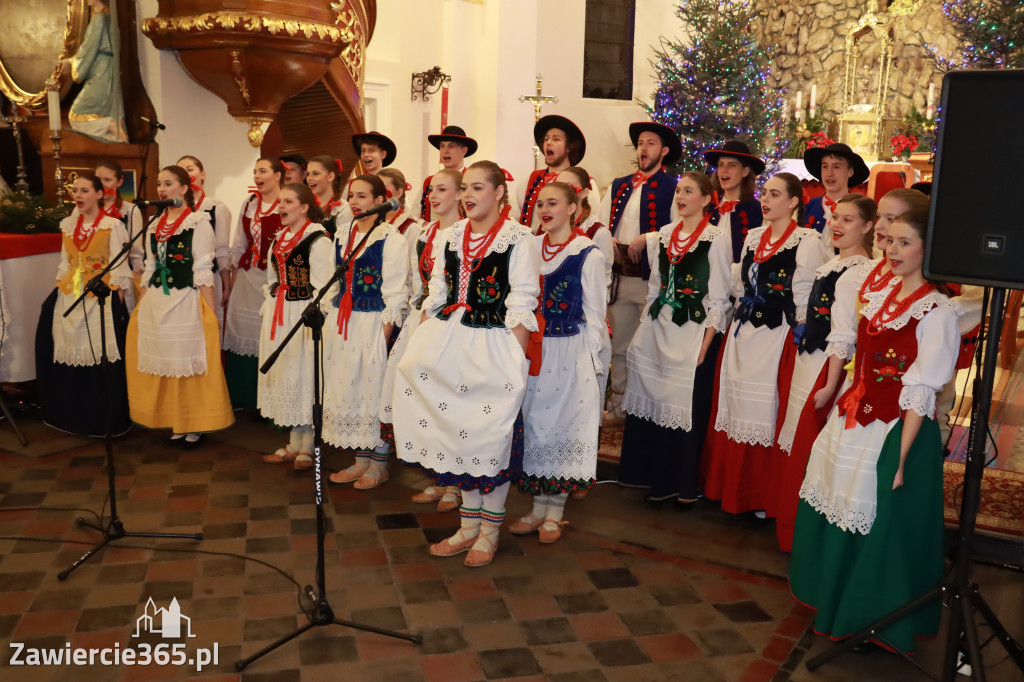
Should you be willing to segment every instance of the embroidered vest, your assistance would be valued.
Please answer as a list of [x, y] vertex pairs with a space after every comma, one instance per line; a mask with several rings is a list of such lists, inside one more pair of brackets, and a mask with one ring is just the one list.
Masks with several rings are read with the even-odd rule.
[[688, 252], [679, 263], [674, 265], [669, 261], [667, 249], [664, 244], [659, 244], [659, 269], [662, 274], [659, 296], [652, 304], [649, 311], [652, 319], [657, 319], [663, 307], [667, 305], [673, 309], [672, 322], [679, 327], [689, 321], [702, 325], [708, 315], [702, 301], [707, 293], [710, 274], [710, 264], [708, 256], [712, 241], [699, 241], [692, 251]]
[[[265, 270], [267, 266], [267, 260], [271, 243], [282, 228], [280, 215], [276, 213], [264, 215], [261, 219], [261, 229], [258, 261], [254, 264], [261, 270]], [[253, 266], [253, 251], [254, 243], [250, 228], [251, 219], [243, 212], [243, 231], [246, 241], [245, 249], [239, 261], [239, 269], [248, 270]], [[258, 200], [254, 197], [250, 202]]]
[[423, 183], [420, 201], [420, 216], [423, 221], [431, 221], [431, 206], [428, 200], [429, 199], [428, 195], [430, 183], [434, 175], [431, 175], [426, 177]]
[[[423, 302], [429, 294], [429, 284], [431, 275], [431, 271], [423, 268], [421, 264], [422, 255], [426, 247], [426, 241], [417, 240], [416, 245], [416, 275], [420, 278], [422, 285], [422, 294], [417, 300], [413, 302], [413, 308], [420, 310]], [[435, 243], [436, 241], [436, 233], [435, 235]]]
[[[755, 199], [739, 202], [729, 214], [732, 249], [732, 262], [738, 264], [745, 239], [750, 229], [762, 226], [763, 218], [760, 202]], [[712, 211], [711, 224], [719, 226], [722, 216], [716, 206]]]
[[805, 329], [799, 345], [799, 353], [812, 353], [819, 350], [825, 351], [827, 344], [827, 337], [831, 330], [831, 308], [834, 302], [836, 284], [840, 276], [846, 269], [829, 272], [826, 276], [815, 278], [809, 298], [805, 322]]
[[855, 410], [856, 422], [864, 426], [876, 421], [888, 422], [900, 417], [899, 397], [903, 386], [901, 378], [916, 359], [918, 352], [916, 330], [919, 320], [911, 317], [905, 326], [898, 330], [884, 328], [877, 336], [866, 333], [869, 322], [866, 317], [862, 317], [858, 326], [857, 347], [853, 386], [839, 398], [840, 414], [845, 415], [850, 410]]
[[[381, 293], [383, 260], [384, 239], [379, 239], [369, 246], [364, 248], [351, 265], [353, 287], [352, 291], [353, 311], [382, 311], [386, 307]], [[339, 307], [341, 296], [346, 292], [346, 283], [344, 278], [339, 281], [340, 290], [332, 302], [335, 308]], [[340, 264], [344, 254], [345, 244], [335, 240], [336, 264]], [[362, 238], [357, 234], [356, 243]], [[378, 225], [378, 229], [384, 229]]]
[[[510, 245], [505, 252], [492, 252], [484, 257], [477, 270], [469, 275], [467, 299], [470, 310], [464, 310], [461, 321], [463, 325], [476, 328], [488, 328], [503, 327], [506, 312], [505, 299], [510, 291], [509, 274], [509, 263], [514, 245]], [[458, 303], [458, 286], [460, 261], [455, 249], [460, 246], [449, 241], [444, 251], [447, 298], [445, 309]], [[443, 309], [437, 316], [440, 320], [448, 320], [452, 313], [445, 313]]]
[[[97, 273], [107, 266], [109, 259], [109, 249], [110, 229], [97, 228], [94, 234], [83, 251], [79, 251], [71, 235], [66, 233], [62, 235], [63, 249], [68, 265], [68, 271], [57, 284], [58, 288], [65, 294], [70, 294], [74, 292], [74, 282], [75, 274], [80, 267], [82, 271], [80, 281], [82, 288]], [[110, 282], [110, 272], [103, 277], [103, 282], [109, 286]]]
[[[660, 170], [645, 181], [647, 182], [636, 190], [642, 192], [642, 201], [639, 213], [640, 217], [639, 234], [656, 231], [662, 226], [670, 222], [672, 205], [676, 182], [664, 170]], [[614, 180], [610, 189], [612, 200], [608, 228], [615, 237], [624, 210], [633, 192], [632, 174]], [[650, 274], [650, 267], [647, 259], [641, 259], [641, 270], [643, 279], [648, 281]]]
[[193, 274], [194, 258], [192, 248], [194, 229], [189, 229], [173, 235], [165, 242], [166, 252], [164, 260], [161, 264], [159, 245], [154, 232], [149, 233], [150, 250], [156, 261], [156, 267], [149, 284], [153, 288], [185, 289], [194, 287]]
[[805, 218], [805, 227], [813, 229], [820, 233], [822, 232], [826, 225], [826, 221], [824, 216], [825, 210], [822, 196], [811, 198], [806, 205]]
[[411, 217], [407, 217], [399, 224], [395, 224], [396, 229], [400, 234], [404, 236], [410, 227], [416, 224], [415, 219]]
[[[285, 283], [288, 288], [285, 293], [285, 301], [296, 301], [311, 300], [314, 295], [314, 289], [311, 283], [311, 271], [310, 256], [312, 244], [320, 238], [327, 236], [322, 232], [318, 231], [303, 238], [301, 242], [293, 248], [285, 263]], [[271, 251], [271, 267], [277, 269], [278, 265], [275, 254]]]
[[592, 245], [583, 249], [577, 254], [568, 257], [552, 272], [544, 275], [544, 287], [542, 307], [542, 313], [545, 319], [544, 337], [564, 337], [577, 335], [581, 331], [580, 326], [586, 323], [583, 305], [582, 270], [587, 255], [598, 247]]
[[736, 316], [740, 323], [749, 322], [756, 327], [764, 326], [775, 329], [785, 321], [791, 326], [795, 326], [795, 308], [792, 291], [792, 278], [796, 269], [796, 255], [799, 243], [793, 246], [781, 249], [763, 263], [754, 263], [755, 248], [750, 249], [745, 253], [741, 265], [741, 275], [744, 291]]
[[529, 177], [525, 196], [521, 212], [520, 223], [528, 227], [532, 225], [533, 214], [536, 202], [540, 191], [546, 184], [545, 177], [548, 173], [547, 168], [533, 171]]

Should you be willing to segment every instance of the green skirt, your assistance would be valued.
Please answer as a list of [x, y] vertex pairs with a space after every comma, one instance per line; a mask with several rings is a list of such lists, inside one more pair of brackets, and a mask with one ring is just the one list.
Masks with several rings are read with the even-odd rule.
[[259, 362], [257, 357], [240, 355], [230, 351], [224, 351], [224, 370], [231, 402], [234, 407], [249, 410], [257, 410], [257, 391]]
[[[904, 484], [893, 492], [892, 482], [898, 467], [903, 420], [896, 423], [887, 435], [877, 462], [877, 514], [868, 535], [844, 531], [829, 523], [826, 517], [801, 499], [797, 515], [790, 569], [790, 587], [796, 599], [816, 610], [814, 630], [839, 640], [856, 632], [937, 585], [943, 577], [943, 451], [936, 421], [926, 418], [908, 454], [904, 470]], [[908, 653], [914, 650], [915, 636], [934, 636], [938, 630], [941, 604], [939, 599], [880, 632], [876, 642]]]

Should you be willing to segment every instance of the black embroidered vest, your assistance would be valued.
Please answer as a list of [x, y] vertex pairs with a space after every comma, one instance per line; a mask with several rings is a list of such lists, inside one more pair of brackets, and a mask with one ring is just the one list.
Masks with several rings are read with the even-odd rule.
[[[285, 283], [288, 288], [285, 293], [285, 301], [298, 301], [311, 300], [314, 295], [314, 289], [311, 283], [311, 271], [310, 256], [312, 244], [322, 237], [326, 237], [325, 233], [317, 231], [305, 237], [292, 250], [286, 259], [285, 266]], [[271, 266], [278, 272], [277, 258], [272, 249], [270, 256]]]
[[[795, 309], [792, 290], [792, 281], [796, 268], [796, 255], [799, 244], [799, 240], [795, 246], [781, 249], [763, 263], [754, 263], [755, 248], [748, 249], [744, 255], [741, 265], [741, 275], [744, 291], [736, 316], [740, 322], [749, 322], [756, 327], [765, 326], [774, 329], [781, 325], [784, 320], [791, 326], [795, 326]], [[756, 280], [752, 280], [752, 269], [756, 269]]]
[[[463, 325], [476, 328], [504, 327], [506, 310], [505, 299], [510, 291], [509, 274], [509, 264], [514, 245], [510, 245], [505, 252], [493, 252], [484, 256], [475, 272], [470, 273], [466, 302], [470, 309], [465, 311], [461, 321]], [[449, 241], [444, 250], [445, 266], [445, 277], [447, 285], [447, 299], [444, 307], [437, 317], [446, 321], [455, 311], [451, 308], [458, 303], [459, 272], [460, 260], [454, 249], [460, 246]]]
[[194, 258], [192, 247], [194, 229], [189, 229], [173, 235], [167, 241], [165, 259], [161, 263], [159, 245], [154, 231], [150, 233], [150, 248], [156, 262], [156, 267], [150, 281], [150, 287], [186, 289], [194, 286], [193, 270]]

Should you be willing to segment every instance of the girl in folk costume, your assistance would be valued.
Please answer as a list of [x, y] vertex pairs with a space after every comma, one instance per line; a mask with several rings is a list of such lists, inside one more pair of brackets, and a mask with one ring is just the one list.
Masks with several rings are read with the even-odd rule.
[[702, 469], [705, 496], [722, 502], [722, 509], [731, 513], [774, 508], [775, 493], [771, 468], [780, 401], [784, 406], [787, 396], [779, 387], [790, 376], [795, 348], [791, 329], [803, 322], [816, 269], [824, 263], [825, 253], [817, 232], [798, 226], [802, 220], [802, 187], [796, 175], [781, 173], [767, 181], [761, 201], [766, 224], [749, 232], [741, 253], [740, 283], [744, 290], [727, 337], [719, 371], [718, 410], [706, 441]]
[[[114, 160], [106, 159], [98, 162], [94, 173], [103, 183], [103, 199], [99, 208], [107, 215], [122, 222], [130, 239], [144, 228], [144, 218], [140, 209], [133, 203], [124, 201], [120, 194], [120, 189], [124, 182], [124, 172], [122, 166]], [[125, 290], [126, 301], [129, 311], [134, 309], [136, 298], [136, 288], [140, 285], [142, 272], [144, 265], [144, 246], [140, 237], [133, 243], [129, 255], [129, 264], [135, 280], [135, 286]]]
[[763, 224], [761, 204], [755, 197], [756, 177], [764, 171], [766, 166], [763, 160], [752, 154], [748, 146], [740, 140], [728, 140], [718, 149], [703, 152], [703, 157], [714, 170], [711, 180], [715, 194], [712, 203], [712, 223], [716, 225], [726, 234], [730, 244], [730, 258], [737, 271], [743, 245], [749, 230]]
[[539, 245], [527, 227], [507, 219], [507, 187], [503, 170], [491, 161], [474, 163], [464, 175], [461, 200], [468, 218], [452, 227], [446, 246], [437, 255], [421, 317], [423, 322], [411, 339], [398, 368], [394, 397], [397, 450], [401, 459], [426, 468], [438, 485], [457, 485], [462, 489], [461, 528], [455, 535], [429, 548], [435, 556], [449, 556], [469, 551], [465, 564], [478, 567], [492, 561], [510, 482], [517, 478], [521, 464], [513, 446], [514, 427], [526, 392], [528, 364], [525, 353], [530, 333], [538, 330], [535, 312], [539, 290]]
[[[935, 394], [953, 377], [960, 341], [958, 326], [959, 307], [924, 279], [921, 271], [928, 211], [916, 211], [902, 215], [889, 227], [887, 256], [894, 274], [902, 279], [879, 291], [868, 292], [857, 329], [853, 386], [841, 396], [823, 431], [815, 440], [800, 493], [790, 570], [791, 589], [796, 598], [816, 609], [815, 631], [837, 638], [851, 634], [937, 584], [944, 572], [942, 446], [935, 418]], [[937, 601], [878, 633], [886, 643], [908, 653], [913, 650], [914, 635], [934, 635], [938, 630], [940, 605]]]
[[419, 233], [419, 224], [415, 217], [406, 211], [406, 196], [411, 187], [406, 181], [404, 174], [398, 168], [383, 168], [377, 175], [383, 181], [386, 188], [388, 198], [397, 198], [400, 203], [400, 207], [397, 211], [389, 212], [387, 219], [406, 240], [409, 246], [410, 251], [414, 253]]
[[72, 192], [75, 208], [71, 215], [61, 221], [62, 241], [61, 259], [56, 278], [57, 286], [43, 303], [36, 335], [36, 364], [40, 402], [45, 422], [58, 429], [82, 435], [98, 435], [122, 433], [131, 426], [125, 389], [125, 334], [128, 322], [124, 292], [131, 289], [133, 278], [126, 259], [122, 259], [103, 279], [112, 290], [105, 309], [106, 349], [111, 368], [106, 378], [101, 367], [101, 336], [99, 304], [92, 292], [67, 318], [63, 314], [78, 298], [92, 277], [108, 265], [129, 239], [124, 224], [102, 212], [99, 205], [103, 198], [103, 183], [94, 175], [85, 171], [75, 180]]
[[579, 209], [574, 219], [575, 223], [574, 227], [579, 230], [592, 241], [600, 250], [605, 259], [606, 279], [610, 291], [612, 272], [612, 265], [614, 261], [614, 241], [608, 228], [599, 221], [591, 206], [589, 199], [591, 192], [588, 185], [591, 178], [586, 170], [577, 166], [572, 166], [560, 172], [557, 177], [557, 181], [569, 184], [577, 193], [579, 200]]
[[206, 195], [205, 188], [206, 173], [201, 161], [193, 156], [182, 156], [176, 164], [186, 170], [190, 177], [195, 200], [196, 211], [205, 211], [214, 230], [217, 245], [214, 266], [214, 279], [215, 309], [219, 322], [223, 328], [224, 309], [230, 297], [232, 272], [232, 261], [230, 249], [230, 239], [232, 227], [230, 211], [225, 203], [216, 200]]
[[543, 233], [534, 239], [541, 243], [540, 296], [543, 336], [540, 358], [531, 357], [531, 369], [523, 405], [525, 444], [520, 490], [534, 496], [533, 510], [508, 528], [513, 534], [527, 534], [539, 530], [540, 542], [549, 543], [560, 539], [564, 505], [570, 493], [589, 489], [594, 483], [603, 399], [603, 382], [610, 359], [610, 341], [605, 321], [607, 292], [604, 258], [597, 246], [575, 227], [575, 215], [579, 210], [579, 199], [573, 186], [556, 181], [541, 189], [535, 207]]
[[[870, 262], [869, 254], [874, 243], [873, 227], [877, 217], [877, 208], [873, 200], [861, 194], [849, 194], [838, 202], [832, 213], [829, 238], [839, 254], [817, 269], [807, 308], [804, 329], [797, 336], [798, 352], [794, 365], [785, 417], [778, 436], [775, 450], [778, 497], [775, 513], [777, 538], [781, 549], [790, 552], [800, 488], [813, 441], [824, 426], [837, 396], [854, 341], [858, 268]], [[854, 332], [844, 337], [840, 329], [848, 329]], [[843, 321], [833, 323], [838, 315]]]
[[723, 231], [711, 224], [712, 181], [703, 173], [687, 172], [680, 179], [675, 190], [675, 204], [681, 222], [664, 226], [657, 232], [647, 234], [646, 256], [651, 268], [647, 304], [639, 327], [627, 351], [628, 376], [623, 408], [627, 413], [619, 475], [620, 483], [650, 487], [649, 501], [656, 502], [676, 498], [683, 508], [692, 507], [700, 493], [699, 474], [700, 453], [711, 414], [710, 404], [721, 334], [726, 331], [731, 306], [729, 297], [732, 286], [730, 241]]
[[221, 361], [218, 324], [213, 309], [213, 265], [216, 248], [215, 236], [206, 213], [194, 210], [194, 198], [188, 174], [177, 165], [162, 169], [157, 180], [160, 199], [185, 198], [183, 207], [167, 209], [146, 237], [145, 268], [143, 272], [143, 295], [129, 324], [126, 353], [127, 385], [131, 416], [134, 421], [149, 428], [172, 428], [171, 443], [190, 449], [198, 446], [202, 433], [228, 428], [234, 421]]
[[[375, 488], [388, 479], [387, 462], [390, 448], [382, 440], [382, 423], [379, 417], [387, 358], [387, 341], [404, 318], [408, 302], [407, 284], [409, 260], [408, 244], [392, 225], [385, 223], [382, 214], [358, 220], [353, 226], [338, 224], [335, 240], [335, 265], [340, 265], [343, 259], [350, 264], [340, 285], [340, 293], [334, 296], [333, 306], [327, 316], [327, 374], [338, 379], [327, 383], [324, 402], [324, 439], [337, 447], [357, 450], [355, 464], [331, 476], [330, 481], [337, 483], [355, 482], [354, 487], [362, 490]], [[386, 194], [384, 184], [378, 176], [362, 175], [351, 183], [349, 199], [353, 213], [363, 212], [384, 202]], [[372, 232], [363, 246], [359, 243], [372, 228]]]
[[281, 218], [278, 212], [280, 186], [285, 174], [285, 167], [277, 158], [260, 158], [254, 168], [254, 181], [257, 191], [243, 202], [232, 240], [232, 259], [236, 269], [225, 318], [224, 346], [225, 352], [225, 369], [233, 405], [248, 409], [256, 409], [259, 341], [262, 322], [260, 311], [264, 301], [263, 287], [267, 277], [266, 272], [271, 243], [281, 229]]
[[343, 165], [341, 161], [326, 155], [320, 155], [312, 158], [308, 163], [306, 181], [315, 196], [317, 206], [321, 209], [324, 215], [322, 225], [333, 240], [337, 224], [342, 223], [347, 225], [351, 222], [353, 215], [348, 202], [342, 198], [344, 187]]
[[[333, 242], [320, 224], [323, 214], [310, 188], [303, 184], [291, 184], [280, 189], [279, 211], [283, 228], [272, 245], [266, 299], [263, 308], [259, 360], [261, 364], [274, 352], [316, 294], [330, 279], [333, 273]], [[293, 463], [294, 469], [303, 470], [313, 467], [312, 399], [314, 383], [312, 330], [305, 328], [286, 347], [268, 373], [258, 375], [258, 401], [261, 414], [280, 426], [291, 427], [289, 444], [262, 458], [267, 463]]]
[[[410, 302], [412, 312], [409, 323], [404, 325], [390, 353], [385, 376], [380, 418], [384, 424], [393, 424], [393, 396], [398, 364], [403, 357], [410, 338], [418, 326], [422, 302], [429, 293], [429, 283], [437, 254], [443, 252], [451, 226], [460, 220], [459, 201], [459, 192], [463, 177], [461, 171], [446, 168], [433, 175], [427, 188], [427, 205], [435, 220], [419, 234], [410, 264], [412, 284]], [[457, 486], [439, 486], [431, 485], [411, 498], [413, 502], [422, 503], [438, 502], [438, 511], [450, 511], [458, 506], [460, 491]]]

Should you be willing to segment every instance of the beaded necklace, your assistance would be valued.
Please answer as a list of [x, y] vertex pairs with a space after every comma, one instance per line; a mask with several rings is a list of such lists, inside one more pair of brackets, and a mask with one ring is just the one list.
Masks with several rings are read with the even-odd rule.
[[887, 286], [889, 282], [893, 279], [894, 275], [890, 268], [884, 275], [880, 275], [882, 269], [887, 263], [886, 259], [882, 258], [874, 267], [867, 276], [858, 293], [858, 297], [861, 303], [867, 303], [866, 293], [872, 293], [880, 291]]
[[903, 280], [895, 284], [887, 294], [880, 308], [872, 317], [869, 322], [866, 330], [869, 335], [876, 336], [881, 333], [885, 326], [897, 319], [907, 312], [912, 305], [936, 289], [933, 285], [927, 283], [921, 286], [901, 301], [895, 301], [896, 297], [902, 288]]
[[680, 239], [680, 235], [685, 222], [681, 220], [673, 230], [667, 249], [668, 259], [673, 265], [677, 264], [683, 259], [693, 246], [697, 242], [709, 223], [710, 218], [710, 214], [705, 214], [703, 218], [695, 230], [686, 239]]
[[771, 227], [766, 228], [761, 237], [753, 258], [756, 263], [763, 263], [775, 255], [782, 247], [797, 228], [796, 220], [792, 220], [789, 224], [781, 237], [773, 244], [771, 241]]

